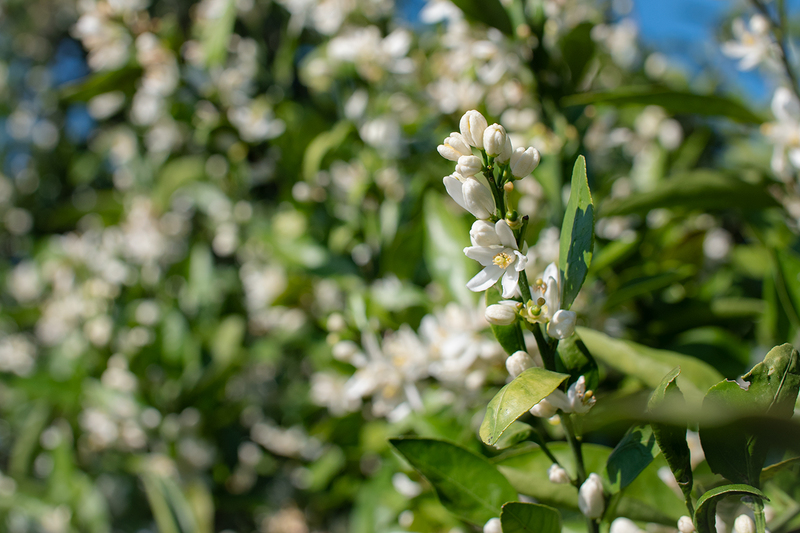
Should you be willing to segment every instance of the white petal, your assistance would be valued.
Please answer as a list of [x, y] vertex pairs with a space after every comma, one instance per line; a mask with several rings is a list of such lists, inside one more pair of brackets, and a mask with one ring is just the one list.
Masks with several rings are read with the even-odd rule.
[[485, 247], [492, 246], [500, 246], [501, 244], [499, 239], [495, 231], [495, 225], [485, 220], [476, 220], [473, 224], [470, 230], [470, 238], [473, 245]]
[[452, 175], [450, 175], [443, 178], [443, 182], [447, 192], [459, 206], [467, 210], [462, 190], [463, 185], [462, 182]]
[[493, 265], [488, 266], [471, 279], [467, 284], [467, 288], [474, 292], [480, 292], [486, 290], [495, 284], [501, 277], [504, 271], [502, 268], [492, 264]]
[[504, 219], [499, 219], [495, 225], [495, 229], [498, 236], [502, 244], [517, 251], [518, 247], [513, 232]]
[[466, 256], [479, 262], [481, 265], [486, 266], [494, 265], [493, 260], [496, 255], [502, 252], [505, 248], [498, 246], [486, 247], [476, 246], [471, 247], [467, 247], [463, 250]]
[[519, 272], [523, 271], [527, 267], [528, 259], [527, 255], [525, 255], [515, 250], [514, 252], [517, 257], [517, 260], [515, 266], [516, 271]]
[[515, 296], [518, 292], [518, 284], [519, 272], [514, 269], [508, 268], [502, 277], [503, 295], [504, 298], [510, 298]]

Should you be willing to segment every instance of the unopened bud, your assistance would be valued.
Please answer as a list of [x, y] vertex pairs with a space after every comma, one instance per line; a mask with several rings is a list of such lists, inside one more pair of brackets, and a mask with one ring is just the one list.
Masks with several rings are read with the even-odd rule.
[[473, 155], [465, 155], [458, 158], [456, 168], [456, 172], [465, 177], [470, 177], [480, 172], [483, 166], [480, 158]]
[[461, 134], [469, 145], [478, 148], [483, 148], [483, 135], [489, 123], [481, 113], [475, 110], [469, 110], [460, 119], [459, 127]]
[[574, 332], [577, 317], [575, 311], [557, 310], [554, 314], [547, 327], [548, 336], [558, 339], [563, 340], [571, 336]]
[[504, 190], [507, 192], [511, 192], [514, 190], [514, 186], [513, 182], [506, 182], [503, 186]]
[[478, 219], [484, 220], [489, 218], [494, 214], [495, 208], [494, 198], [488, 188], [474, 179], [466, 179], [462, 187], [462, 192], [466, 209]]
[[519, 350], [506, 359], [506, 367], [512, 378], [516, 378], [518, 376], [525, 370], [532, 367], [534, 364], [533, 359], [529, 356], [527, 352]]
[[549, 469], [548, 474], [550, 482], [556, 484], [565, 484], [571, 482], [567, 473], [562, 467], [557, 464], [553, 463]]
[[499, 156], [503, 151], [505, 147], [507, 139], [507, 135], [505, 129], [500, 124], [493, 124], [485, 129], [483, 135], [483, 146], [487, 154], [492, 157]]
[[534, 416], [540, 418], [550, 418], [556, 414], [558, 409], [559, 408], [552, 404], [546, 399], [544, 399], [535, 405], [530, 409], [530, 413]]
[[530, 147], [526, 149], [519, 147], [511, 153], [510, 162], [511, 174], [517, 178], [523, 178], [527, 176], [538, 166], [540, 159], [540, 153], [534, 148]]
[[501, 152], [495, 159], [496, 163], [500, 164], [504, 164], [508, 162], [513, 152], [513, 149], [510, 137], [508, 135], [506, 138], [505, 144]]
[[595, 473], [591, 473], [584, 483], [580, 486], [578, 497], [578, 505], [581, 512], [586, 516], [593, 519], [600, 518], [603, 514], [605, 506], [605, 502], [601, 478]]
[[680, 533], [695, 533], [695, 528], [694, 524], [692, 520], [689, 516], [683, 515], [685, 516], [681, 516], [677, 523], [677, 527]]
[[437, 147], [437, 150], [442, 157], [451, 161], [458, 161], [459, 157], [466, 155], [472, 155], [472, 151], [465, 139], [460, 133], [454, 132], [450, 134], [450, 136], [446, 137], [443, 143]]
[[477, 220], [472, 225], [470, 231], [470, 238], [473, 245], [476, 246], [486, 247], [498, 244], [498, 238], [495, 229], [495, 225], [485, 220]]
[[514, 305], [504, 304], [494, 304], [487, 307], [485, 313], [485, 317], [488, 322], [493, 325], [504, 326], [513, 324], [516, 320], [517, 316], [517, 310]]
[[734, 529], [735, 533], [755, 533], [756, 529], [753, 519], [747, 515], [743, 514], [738, 516], [735, 520], [734, 525]]
[[631, 520], [627, 518], [623, 517], [618, 517], [611, 523], [609, 533], [642, 533], [642, 530]]
[[483, 533], [502, 533], [502, 529], [501, 522], [499, 518], [495, 517], [486, 522], [483, 528]]

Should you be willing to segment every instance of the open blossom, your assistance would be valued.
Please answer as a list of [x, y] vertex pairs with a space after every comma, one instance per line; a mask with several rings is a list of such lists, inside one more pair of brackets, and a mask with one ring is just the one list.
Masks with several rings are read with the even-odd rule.
[[778, 122], [765, 124], [762, 129], [774, 146], [774, 150], [771, 162], [771, 169], [778, 174], [786, 174], [786, 159], [787, 153], [790, 162], [796, 168], [800, 168], [800, 103], [788, 88], [780, 87], [775, 91], [771, 104], [771, 109]]
[[488, 219], [495, 213], [495, 203], [492, 195], [488, 188], [473, 178], [464, 176], [457, 172], [443, 178], [443, 182], [448, 193], [458, 205], [470, 212], [474, 216], [479, 219]]
[[486, 290], [502, 279], [502, 293], [504, 298], [511, 298], [518, 294], [518, 286], [519, 272], [523, 271], [527, 263], [527, 257], [520, 252], [513, 233], [505, 220], [501, 219], [492, 227], [491, 223], [481, 220], [474, 222], [470, 235], [473, 245], [464, 249], [464, 254], [482, 264], [485, 268], [467, 283], [467, 287], [472, 291], [479, 292]]
[[747, 27], [742, 19], [737, 19], [733, 22], [732, 29], [735, 40], [723, 43], [722, 50], [725, 55], [740, 60], [738, 68], [743, 71], [751, 70], [763, 62], [774, 62], [774, 57], [780, 52], [770, 34], [770, 23], [764, 16], [757, 14], [752, 16]]
[[530, 412], [535, 416], [543, 418], [548, 418], [554, 415], [558, 409], [566, 413], [586, 414], [596, 402], [593, 392], [586, 390], [586, 381], [584, 376], [580, 376], [578, 380], [569, 387], [566, 393], [557, 389], [533, 407]]

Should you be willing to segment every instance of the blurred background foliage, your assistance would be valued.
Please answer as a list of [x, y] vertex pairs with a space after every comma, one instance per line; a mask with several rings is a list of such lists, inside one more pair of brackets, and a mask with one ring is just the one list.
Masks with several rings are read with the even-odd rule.
[[[519, 211], [532, 217], [527, 236], [533, 276], [556, 257], [566, 184], [577, 154], [586, 154], [597, 214], [597, 247], [588, 280], [575, 305], [581, 325], [637, 344], [634, 357], [647, 357], [647, 346], [703, 361], [718, 375], [735, 379], [776, 344], [795, 341], [800, 327], [800, 198], [793, 166], [775, 167], [767, 106], [748, 93], [725, 87], [713, 64], [693, 74], [640, 42], [630, 2], [577, 0], [456, 1], [330, 0], [5, 0], [0, 3], [0, 279], [0, 529], [10, 532], [147, 532], [468, 531], [470, 527], [445, 512], [424, 480], [391, 452], [387, 438], [407, 434], [444, 438], [491, 457], [497, 453], [475, 438], [484, 406], [508, 376], [477, 297], [464, 287], [477, 267], [463, 256], [470, 222], [444, 194], [440, 179], [451, 170], [434, 149], [473, 107], [506, 127], [517, 145], [536, 147], [543, 155], [537, 171], [515, 185]], [[601, 361], [597, 390], [599, 422], [587, 435], [601, 460], [623, 435], [627, 413], [601, 407], [644, 395], [665, 373], [660, 365], [632, 374], [613, 351]], [[682, 509], [653, 469], [635, 492], [662, 512], [642, 519], [674, 525]], [[787, 519], [770, 530], [789, 531], [797, 522], [797, 486], [777, 475], [775, 504]], [[531, 421], [547, 439], [560, 439], [559, 427]], [[731, 5], [728, 21], [748, 11], [743, 3]], [[514, 456], [499, 460], [511, 477]], [[567, 527], [582, 528], [577, 512]], [[719, 42], [732, 38], [726, 23]]]

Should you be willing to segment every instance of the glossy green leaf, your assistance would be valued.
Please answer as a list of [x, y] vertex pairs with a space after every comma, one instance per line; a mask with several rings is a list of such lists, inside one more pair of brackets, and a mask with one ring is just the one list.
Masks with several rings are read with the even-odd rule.
[[[693, 480], [690, 453], [686, 439], [687, 425], [673, 425], [653, 422], [651, 425], [657, 442], [665, 457], [676, 480], [680, 486], [686, 500], [690, 501]], [[653, 415], [658, 416], [668, 409], [674, 410], [679, 412], [685, 408], [685, 400], [676, 383], [677, 378], [680, 373], [680, 367], [677, 367], [667, 374], [653, 392], [648, 403], [648, 409]]]
[[86, 102], [97, 95], [120, 90], [132, 94], [136, 88], [136, 82], [141, 78], [142, 70], [140, 66], [127, 65], [118, 70], [106, 72], [99, 72], [77, 82], [66, 84], [60, 92], [61, 98], [69, 102]]
[[[709, 390], [703, 403], [703, 409], [719, 416], [731, 416], [761, 415], [787, 419], [792, 416], [800, 385], [800, 364], [797, 351], [789, 343], [774, 348], [752, 370], [737, 381], [724, 380]], [[758, 484], [769, 446], [769, 437], [743, 431], [739, 424], [713, 426], [707, 424], [700, 426], [700, 436], [707, 462], [713, 471], [736, 483]]]
[[686, 91], [678, 91], [663, 87], [651, 86], [625, 87], [606, 92], [576, 94], [562, 98], [561, 105], [567, 107], [571, 106], [595, 104], [605, 104], [618, 107], [656, 105], [664, 108], [667, 112], [677, 114], [694, 114], [710, 116], [723, 116], [739, 122], [760, 124], [765, 120], [741, 104], [726, 97], [711, 95], [701, 95]]
[[623, 373], [638, 378], [648, 386], [654, 389], [660, 385], [663, 377], [678, 365], [682, 370], [677, 383], [689, 403], [699, 405], [703, 396], [703, 392], [724, 378], [719, 372], [709, 365], [693, 357], [665, 350], [654, 349], [629, 341], [613, 338], [600, 332], [584, 327], [577, 327], [576, 331], [594, 358]]
[[497, 467], [483, 457], [454, 444], [439, 440], [416, 438], [399, 438], [389, 440], [398, 452], [433, 485], [442, 504], [455, 515], [474, 524], [481, 526], [490, 519], [499, 516], [503, 504], [516, 499], [517, 493], [506, 478], [498, 471]]
[[606, 471], [613, 492], [623, 489], [629, 485], [651, 464], [653, 460], [660, 452], [652, 428], [646, 424], [631, 427], [609, 456], [606, 467]]
[[464, 247], [469, 246], [469, 228], [460, 219], [449, 212], [438, 192], [431, 191], [425, 198], [425, 257], [426, 265], [434, 279], [440, 283], [460, 304], [470, 306], [474, 305], [474, 295], [466, 286], [475, 267], [473, 262], [463, 254]]
[[734, 208], [745, 210], [763, 209], [778, 206], [777, 202], [764, 186], [745, 182], [734, 176], [713, 170], [699, 169], [667, 177], [652, 190], [605, 202], [600, 209], [601, 216], [618, 216], [632, 214], [643, 214], [658, 208], [670, 208], [706, 210], [724, 210]]
[[524, 371], [511, 382], [503, 387], [488, 404], [486, 413], [480, 428], [480, 436], [484, 443], [491, 445], [495, 444], [503, 433], [512, 423], [555, 390], [569, 376], [547, 370], [543, 368], [533, 367]]
[[483, 23], [495, 28], [508, 35], [513, 34], [512, 24], [508, 14], [499, 0], [453, 0], [453, 3], [463, 11], [467, 18], [473, 21]]
[[572, 382], [576, 381], [580, 376], [584, 376], [586, 380], [586, 389], [591, 390], [596, 389], [599, 383], [598, 365], [578, 335], [573, 335], [568, 338], [559, 342], [557, 347], [558, 355], [556, 359], [556, 371], [569, 374]]
[[695, 514], [695, 523], [698, 533], [715, 533], [716, 529], [715, 525], [716, 521], [716, 507], [718, 502], [723, 498], [729, 496], [744, 496], [757, 497], [768, 501], [768, 498], [759, 490], [755, 487], [745, 484], [732, 484], [717, 487], [706, 492], [698, 499]]
[[549, 506], [533, 503], [510, 502], [503, 505], [500, 517], [503, 533], [561, 533], [561, 517], [559, 511]]
[[565, 212], [561, 230], [559, 257], [559, 268], [563, 277], [562, 296], [561, 306], [565, 309], [569, 309], [576, 297], [585, 279], [591, 263], [594, 243], [594, 206], [587, 180], [585, 157], [579, 156], [574, 166], [571, 182], [570, 197]]
[[533, 433], [533, 429], [530, 425], [517, 421], [515, 421], [510, 425], [494, 445], [495, 448], [499, 450], [503, 450], [511, 447], [530, 438]]

